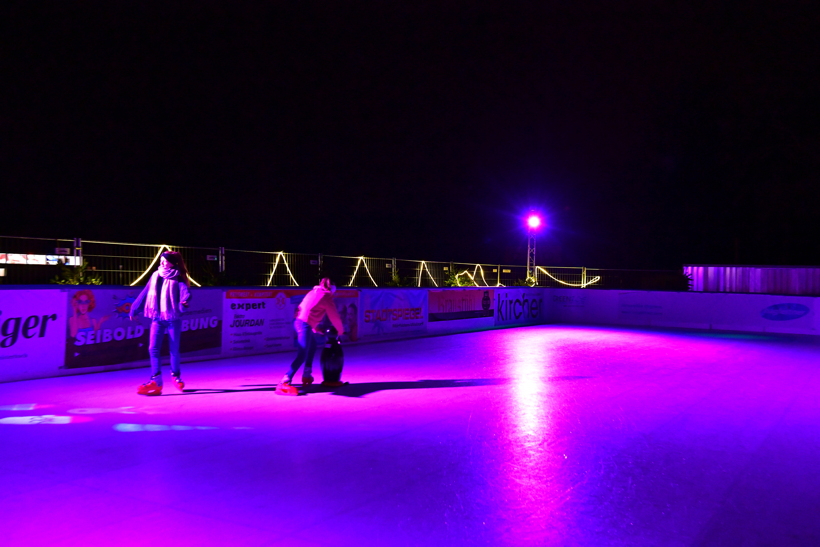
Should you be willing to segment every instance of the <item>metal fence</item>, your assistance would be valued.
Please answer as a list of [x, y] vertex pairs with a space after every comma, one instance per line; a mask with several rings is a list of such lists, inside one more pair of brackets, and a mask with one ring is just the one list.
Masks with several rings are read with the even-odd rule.
[[[364, 257], [241, 250], [218, 247], [193, 247], [162, 244], [142, 244], [59, 238], [55, 239], [0, 236], [0, 284], [44, 284], [57, 281], [81, 267], [88, 277], [106, 285], [144, 284], [148, 273], [155, 267], [161, 253], [166, 250], [178, 251], [182, 254], [194, 283], [207, 286], [313, 286], [322, 275], [330, 275], [339, 286], [368, 287], [411, 287], [480, 286], [510, 286], [524, 283], [527, 278], [527, 267], [522, 265], [485, 264]], [[681, 271], [613, 270], [578, 267], [554, 267], [538, 266], [534, 280], [539, 287], [582, 287], [590, 289], [664, 290], [689, 291], [688, 279]], [[62, 261], [79, 266], [58, 266]]]

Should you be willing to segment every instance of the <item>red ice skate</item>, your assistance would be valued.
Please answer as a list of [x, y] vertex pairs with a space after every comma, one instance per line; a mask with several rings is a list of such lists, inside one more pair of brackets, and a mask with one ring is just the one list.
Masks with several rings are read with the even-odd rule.
[[184, 380], [183, 382], [180, 377], [172, 375], [172, 379], [175, 386], [179, 391], [183, 391], [185, 386]]
[[298, 396], [300, 391], [295, 387], [288, 381], [283, 380], [278, 384], [276, 388], [275, 393], [279, 395], [294, 396]]
[[137, 393], [141, 395], [152, 396], [156, 396], [161, 395], [162, 390], [162, 386], [158, 385], [153, 379], [149, 383], [143, 384], [138, 387]]

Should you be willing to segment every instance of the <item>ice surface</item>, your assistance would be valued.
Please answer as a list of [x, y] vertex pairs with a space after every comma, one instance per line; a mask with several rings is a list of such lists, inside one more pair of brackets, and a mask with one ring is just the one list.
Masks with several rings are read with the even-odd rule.
[[[352, 385], [334, 390], [317, 387], [300, 397], [277, 397], [273, 390], [293, 356], [282, 354], [183, 364], [184, 394], [167, 383], [161, 397], [140, 397], [134, 391], [149, 375], [144, 369], [0, 384], [0, 505], [5, 523], [2, 545], [284, 545], [307, 546], [386, 545], [820, 545], [820, 345], [806, 339], [547, 325], [345, 347], [344, 378]], [[321, 378], [318, 357], [313, 373]]]

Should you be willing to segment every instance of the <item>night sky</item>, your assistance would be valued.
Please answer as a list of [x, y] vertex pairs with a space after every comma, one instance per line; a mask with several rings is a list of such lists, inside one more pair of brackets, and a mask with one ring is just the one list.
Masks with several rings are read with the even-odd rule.
[[685, 2], [177, 2], [65, 2], [4, 3], [0, 10], [0, 175], [2, 179], [1, 235], [52, 237], [413, 259], [516, 264], [526, 263], [526, 235], [519, 217], [531, 208], [542, 210], [550, 227], [537, 238], [539, 265], [672, 269], [688, 263], [817, 264], [820, 248], [820, 83], [818, 18], [810, 2], [689, 3]]

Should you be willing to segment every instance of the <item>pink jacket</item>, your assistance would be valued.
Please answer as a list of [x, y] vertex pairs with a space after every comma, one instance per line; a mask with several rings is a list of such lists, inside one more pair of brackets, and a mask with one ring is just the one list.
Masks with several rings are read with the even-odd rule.
[[340, 336], [345, 333], [343, 324], [333, 301], [332, 292], [320, 286], [315, 286], [304, 298], [299, 306], [296, 318], [309, 324], [314, 330], [324, 317], [326, 313]]

